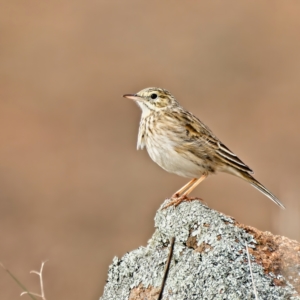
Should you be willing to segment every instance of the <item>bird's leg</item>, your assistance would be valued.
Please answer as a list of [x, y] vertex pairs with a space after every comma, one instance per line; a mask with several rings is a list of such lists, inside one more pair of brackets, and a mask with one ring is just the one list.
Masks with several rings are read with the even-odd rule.
[[[207, 176], [207, 174], [203, 174], [199, 179], [193, 179], [186, 185], [189, 185], [189, 187], [180, 197], [173, 199], [166, 205], [162, 208], [164, 209], [170, 206], [174, 205], [175, 207], [179, 205], [181, 202], [186, 201], [190, 201], [192, 200], [187, 197]], [[183, 189], [185, 186], [182, 188]]]
[[182, 192], [186, 190], [187, 189], [192, 186], [197, 179], [198, 178], [194, 178], [191, 180], [177, 191], [172, 195], [171, 199], [178, 198]]
[[201, 183], [205, 178], [206, 180], [207, 174], [203, 174], [200, 178], [195, 181], [193, 185], [186, 190], [182, 196], [182, 197], [186, 197], [185, 198]]

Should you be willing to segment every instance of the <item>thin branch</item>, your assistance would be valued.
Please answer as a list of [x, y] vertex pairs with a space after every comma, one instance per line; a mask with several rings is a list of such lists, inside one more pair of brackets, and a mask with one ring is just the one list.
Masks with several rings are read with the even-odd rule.
[[42, 261], [41, 267], [39, 272], [37, 271], [30, 271], [31, 274], [35, 274], [39, 276], [41, 292], [41, 294], [40, 294], [29, 292], [27, 290], [21, 293], [20, 296], [27, 295], [33, 295], [42, 299], [42, 300], [46, 300], [46, 299], [44, 291], [43, 278], [43, 274], [42, 274], [44, 266], [46, 262], [45, 260], [43, 263]]
[[30, 293], [26, 287], [8, 270], [10, 269], [7, 269], [0, 261], [0, 265], [10, 276], [17, 284], [18, 285], [25, 291], [32, 300], [36, 300], [36, 299], [32, 293]]
[[165, 269], [161, 287], [160, 292], [158, 296], [157, 300], [161, 300], [162, 298], [163, 293], [166, 281], [168, 275], [169, 269], [170, 264], [173, 253], [175, 238], [176, 237], [172, 237], [171, 240], [170, 246], [170, 250], [168, 258]]
[[246, 244], [247, 255], [249, 267], [251, 276], [252, 283], [255, 297], [256, 300], [258, 300], [258, 296], [256, 288], [254, 281], [252, 269], [250, 257], [249, 250], [246, 242], [245, 246]]

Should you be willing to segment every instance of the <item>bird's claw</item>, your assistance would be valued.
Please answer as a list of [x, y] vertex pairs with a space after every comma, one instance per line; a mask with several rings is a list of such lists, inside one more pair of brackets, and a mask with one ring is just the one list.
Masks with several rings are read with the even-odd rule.
[[186, 201], [189, 202], [196, 200], [201, 201], [199, 202], [204, 202], [203, 199], [195, 197], [193, 197], [189, 198], [188, 196], [184, 195], [178, 197], [174, 197], [174, 195], [173, 195], [170, 202], [163, 207], [162, 210], [167, 208], [171, 206], [177, 207], [179, 204]]
[[184, 197], [182, 196], [175, 198], [172, 197], [170, 202], [163, 207], [162, 209], [165, 209], [171, 206], [177, 207], [181, 202], [186, 201], [185, 197], [186, 198], [188, 197], [184, 196]]

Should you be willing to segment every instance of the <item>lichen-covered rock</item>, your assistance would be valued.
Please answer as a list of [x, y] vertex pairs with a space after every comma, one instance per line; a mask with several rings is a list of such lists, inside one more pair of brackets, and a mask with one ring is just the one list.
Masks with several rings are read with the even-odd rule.
[[[107, 283], [101, 300], [118, 300], [157, 299], [163, 276], [165, 265], [169, 252], [169, 242], [173, 235], [176, 239], [169, 272], [164, 290], [163, 299], [175, 300], [192, 299], [227, 299], [234, 300], [255, 299], [247, 255], [246, 244], [250, 250], [253, 279], [259, 299], [268, 300], [283, 299], [300, 300], [295, 287], [279, 272], [265, 272], [263, 264], [258, 263], [254, 252], [258, 243], [253, 236], [231, 218], [211, 209], [197, 201], [183, 203], [176, 208], [172, 207], [157, 212], [155, 219], [156, 230], [148, 243], [147, 247], [141, 247], [125, 255], [120, 259], [115, 257], [112, 264], [109, 268]], [[295, 257], [300, 257], [300, 248], [295, 247]], [[295, 268], [300, 271], [300, 264]], [[272, 248], [267, 250], [272, 252]]]

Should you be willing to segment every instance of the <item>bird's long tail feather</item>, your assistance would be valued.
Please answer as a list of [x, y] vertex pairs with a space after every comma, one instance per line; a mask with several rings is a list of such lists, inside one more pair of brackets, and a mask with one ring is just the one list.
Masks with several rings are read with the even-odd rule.
[[242, 178], [251, 184], [251, 185], [262, 193], [270, 199], [276, 204], [282, 208], [285, 209], [285, 206], [280, 202], [278, 198], [274, 195], [265, 187], [253, 177], [250, 174], [246, 173], [243, 172], [241, 175]]

